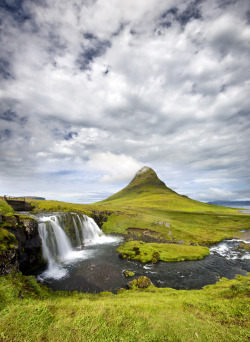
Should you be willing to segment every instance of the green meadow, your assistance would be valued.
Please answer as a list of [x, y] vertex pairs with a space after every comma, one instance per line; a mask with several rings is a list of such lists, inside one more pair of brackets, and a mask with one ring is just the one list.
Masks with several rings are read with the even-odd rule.
[[249, 326], [249, 304], [250, 278], [241, 276], [233, 280], [221, 279], [217, 284], [208, 286], [201, 290], [174, 290], [169, 288], [161, 289], [152, 286], [147, 289], [139, 289], [127, 290], [117, 295], [107, 292], [96, 294], [88, 294], [73, 292], [51, 292], [47, 288], [37, 284], [34, 277], [25, 277], [20, 274], [13, 274], [0, 278], [0, 341], [16, 342], [51, 341], [59, 342], [70, 341], [117, 341], [130, 342], [136, 340], [148, 342], [163, 341], [203, 341], [209, 342], [218, 341], [225, 342], [232, 341], [239, 342], [248, 341], [250, 337]]

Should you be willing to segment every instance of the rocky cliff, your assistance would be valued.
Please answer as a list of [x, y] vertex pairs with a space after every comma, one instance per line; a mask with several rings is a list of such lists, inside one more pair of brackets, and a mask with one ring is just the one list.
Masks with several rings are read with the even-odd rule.
[[34, 269], [43, 263], [42, 255], [41, 242], [38, 231], [38, 225], [37, 221], [30, 217], [18, 215], [0, 215], [0, 273], [1, 275], [10, 273], [13, 270], [19, 270], [25, 273]]

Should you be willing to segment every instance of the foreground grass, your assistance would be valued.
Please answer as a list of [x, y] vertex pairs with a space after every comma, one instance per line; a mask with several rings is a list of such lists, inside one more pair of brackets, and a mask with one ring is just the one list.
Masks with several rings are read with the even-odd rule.
[[109, 293], [91, 294], [60, 292], [51, 292], [46, 288], [38, 285], [33, 277], [24, 277], [19, 274], [0, 278], [0, 341], [103, 341], [120, 341], [129, 342], [134, 340], [145, 341], [205, 341], [209, 342], [216, 341], [248, 341], [250, 336], [248, 328], [249, 320], [249, 291], [250, 277], [244, 277], [240, 276], [233, 280], [222, 279], [215, 285], [206, 286], [203, 290], [179, 291], [171, 289], [160, 289], [152, 287], [146, 290], [129, 290], [117, 295]]
[[13, 214], [14, 212], [14, 211], [10, 205], [8, 205], [6, 201], [2, 198], [0, 198], [0, 214]]
[[124, 244], [120, 246], [117, 250], [123, 258], [126, 258], [134, 260], [138, 260], [144, 262], [151, 262], [156, 263], [159, 261], [163, 261], [170, 262], [174, 261], [195, 260], [201, 259], [210, 253], [208, 247], [194, 246], [190, 246], [173, 244], [165, 243], [146, 243], [139, 241], [129, 241]]

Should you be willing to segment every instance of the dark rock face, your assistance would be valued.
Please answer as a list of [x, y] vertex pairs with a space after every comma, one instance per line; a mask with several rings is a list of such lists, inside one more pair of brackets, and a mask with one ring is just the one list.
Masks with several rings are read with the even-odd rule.
[[26, 238], [23, 245], [23, 253], [22, 250], [20, 254], [19, 267], [22, 272], [26, 270], [34, 269], [42, 263], [43, 263], [42, 254], [42, 243], [39, 234], [38, 229], [38, 225], [37, 221], [33, 219], [29, 219], [25, 218], [20, 220], [24, 227], [25, 238]]
[[18, 254], [17, 256], [18, 247], [14, 247], [14, 248], [4, 250], [0, 252], [0, 275], [6, 275], [13, 271], [19, 270], [18, 269]]
[[7, 230], [14, 235], [17, 241], [18, 246], [13, 249], [9, 249], [1, 252], [1, 261], [2, 263], [0, 273], [3, 274], [7, 274], [11, 272], [11, 270], [16, 269], [21, 271], [25, 273], [34, 269], [43, 263], [42, 254], [42, 246], [41, 241], [38, 230], [38, 225], [37, 221], [32, 218], [27, 217], [23, 218], [17, 215], [11, 216], [3, 216], [2, 228]]
[[90, 214], [91, 218], [93, 218], [97, 225], [101, 228], [104, 222], [107, 222], [108, 218], [112, 213], [111, 211], [93, 211], [91, 215]]
[[16, 211], [28, 211], [32, 210], [32, 208], [31, 204], [27, 202], [24, 200], [20, 200], [6, 199], [6, 202]]

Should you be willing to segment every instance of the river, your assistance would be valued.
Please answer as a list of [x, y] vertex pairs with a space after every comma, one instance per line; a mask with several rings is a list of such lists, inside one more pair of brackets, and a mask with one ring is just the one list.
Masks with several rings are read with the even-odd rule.
[[[38, 217], [40, 235], [43, 241], [43, 253], [48, 263], [45, 269], [41, 269], [35, 273], [38, 280], [54, 290], [75, 290], [92, 293], [106, 291], [116, 292], [121, 287], [126, 288], [127, 282], [142, 275], [148, 276], [156, 287], [170, 287], [176, 289], [200, 289], [206, 285], [216, 283], [222, 276], [231, 279], [238, 275], [246, 275], [250, 270], [250, 252], [246, 250], [238, 250], [237, 246], [243, 241], [239, 239], [225, 240], [209, 248], [211, 253], [202, 260], [177, 262], [160, 262], [156, 264], [144, 264], [140, 262], [120, 259], [116, 250], [117, 246], [122, 242], [122, 238], [104, 235], [94, 221], [86, 216], [81, 217], [76, 214], [71, 214], [71, 219], [75, 230], [74, 241], [67, 236], [64, 224], [63, 214], [48, 214]], [[126, 278], [123, 274], [123, 270], [129, 270], [135, 273], [134, 277]], [[249, 241], [250, 236], [246, 236], [245, 240]]]

